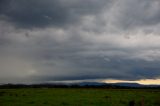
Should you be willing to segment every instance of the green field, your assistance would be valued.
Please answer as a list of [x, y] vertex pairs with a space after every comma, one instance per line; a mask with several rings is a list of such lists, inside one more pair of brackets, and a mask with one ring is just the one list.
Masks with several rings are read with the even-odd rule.
[[160, 90], [142, 89], [106, 89], [78, 88], [48, 88], [50, 89], [44, 88], [34, 88], [36, 89], [31, 88], [28, 88], [24, 89], [0, 89], [0, 106], [129, 106], [129, 102], [133, 100], [134, 100], [136, 105], [134, 106], [141, 106], [141, 104], [144, 104], [144, 106], [160, 106]]

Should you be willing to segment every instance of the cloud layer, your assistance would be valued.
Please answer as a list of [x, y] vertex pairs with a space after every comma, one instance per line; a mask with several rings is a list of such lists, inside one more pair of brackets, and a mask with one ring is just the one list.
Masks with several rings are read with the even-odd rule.
[[23, 0], [19, 1], [15, 0], [1, 0], [0, 3], [0, 83], [17, 82], [27, 82], [65, 80], [101, 79], [106, 79], [110, 78], [115, 79], [131, 80], [160, 78], [160, 35], [160, 0], [100, 0], [85, 0], [85, 2], [81, 0], [37, 0], [31, 1]]

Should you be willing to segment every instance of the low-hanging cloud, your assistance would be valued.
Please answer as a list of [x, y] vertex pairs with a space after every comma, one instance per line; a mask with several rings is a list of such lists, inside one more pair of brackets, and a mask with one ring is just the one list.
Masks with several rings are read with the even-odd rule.
[[84, 0], [86, 1], [78, 0], [37, 0], [31, 1], [23, 0], [19, 1], [15, 0], [1, 0], [0, 3], [0, 82], [4, 83], [13, 82], [32, 82], [45, 81], [68, 80], [100, 79], [106, 79], [110, 78], [115, 79], [131, 80], [160, 78], [159, 64], [160, 58], [160, 44], [159, 42], [160, 38], [159, 34], [160, 22], [159, 18], [160, 4], [158, 0], [115, 0], [117, 1], [109, 0]]

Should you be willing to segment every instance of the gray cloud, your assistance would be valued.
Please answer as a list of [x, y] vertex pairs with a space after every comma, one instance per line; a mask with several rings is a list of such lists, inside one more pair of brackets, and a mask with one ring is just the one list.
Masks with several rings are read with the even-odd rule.
[[101, 79], [106, 79], [110, 78], [117, 79], [133, 80], [153, 78], [160, 78], [159, 64], [160, 58], [160, 38], [159, 34], [160, 22], [159, 18], [160, 4], [159, 0], [133, 0], [116, 0], [118, 1], [104, 0], [100, 1], [96, 0], [86, 0], [85, 2], [81, 0], [37, 0], [31, 1], [23, 0], [19, 1], [15, 0], [1, 0], [0, 3], [0, 82], [29, 82], [44, 81], [67, 80]]
[[113, 12], [111, 17], [112, 22], [116, 25], [118, 25], [118, 27], [124, 29], [122, 30], [131, 29], [137, 28], [146, 27], [159, 24], [160, 20], [160, 9], [159, 4], [160, 6], [160, 1], [156, 0], [151, 0], [153, 1], [147, 0], [133, 0], [135, 1], [129, 0], [123, 0], [121, 1], [119, 0], [115, 5], [111, 11]]
[[80, 0], [75, 1], [73, 0], [67, 1], [67, 2], [64, 0], [45, 0], [47, 1], [41, 0], [37, 0], [31, 1], [23, 0], [19, 1], [13, 0], [2, 0], [1, 3], [1, 9], [0, 13], [1, 15], [6, 17], [6, 21], [7, 20], [13, 23], [18, 26], [23, 27], [29, 28], [34, 27], [43, 27], [43, 28], [47, 26], [64, 27], [65, 26], [71, 25], [80, 21], [84, 14], [85, 15], [94, 15], [98, 13], [104, 6], [109, 3], [104, 0], [100, 2], [97, 0], [86, 0], [85, 2]]

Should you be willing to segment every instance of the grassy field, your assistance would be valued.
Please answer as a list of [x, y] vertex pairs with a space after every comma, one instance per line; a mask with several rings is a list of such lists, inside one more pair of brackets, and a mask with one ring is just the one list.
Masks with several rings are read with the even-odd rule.
[[160, 90], [142, 89], [95, 89], [87, 88], [89, 89], [81, 88], [48, 88], [50, 89], [44, 88], [34, 88], [36, 89], [31, 88], [28, 88], [24, 89], [0, 89], [0, 106], [129, 106], [129, 102], [131, 101], [135, 101], [135, 106], [142, 106], [140, 105], [149, 106], [160, 106]]

